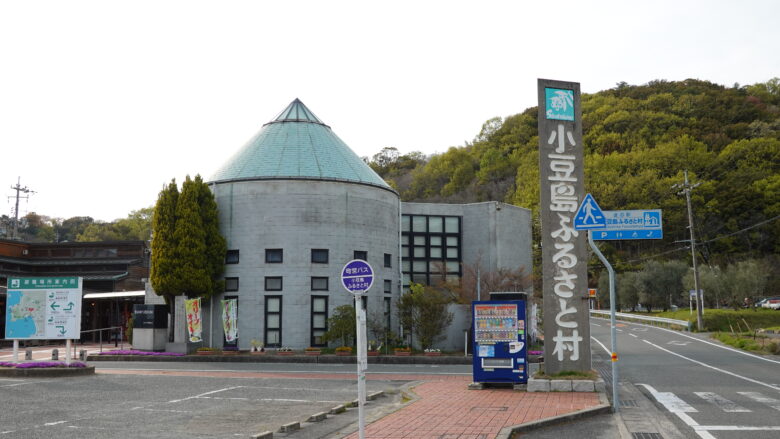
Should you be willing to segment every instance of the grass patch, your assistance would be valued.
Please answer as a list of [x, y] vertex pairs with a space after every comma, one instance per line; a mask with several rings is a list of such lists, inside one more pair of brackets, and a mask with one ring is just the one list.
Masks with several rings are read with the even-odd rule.
[[535, 373], [534, 378], [541, 379], [558, 379], [581, 380], [593, 380], [595, 381], [598, 377], [598, 373], [592, 370], [584, 372], [580, 371], [562, 371], [551, 375], [547, 375], [540, 370]]
[[719, 332], [712, 333], [713, 338], [733, 347], [744, 350], [765, 354], [771, 354], [780, 355], [780, 340], [753, 333], [741, 333], [735, 334]]

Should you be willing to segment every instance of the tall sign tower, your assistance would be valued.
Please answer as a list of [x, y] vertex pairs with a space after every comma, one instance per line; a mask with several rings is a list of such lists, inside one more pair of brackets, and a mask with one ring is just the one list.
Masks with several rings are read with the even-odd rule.
[[580, 83], [538, 79], [538, 116], [540, 171], [540, 217], [542, 240], [542, 257], [545, 352], [545, 373], [551, 374], [566, 370], [581, 371], [591, 370], [587, 276], [587, 234], [574, 229], [575, 214], [585, 193], [584, 185]]

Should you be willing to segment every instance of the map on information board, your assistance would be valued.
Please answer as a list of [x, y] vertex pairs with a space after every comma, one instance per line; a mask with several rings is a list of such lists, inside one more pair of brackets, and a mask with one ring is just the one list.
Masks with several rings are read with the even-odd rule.
[[5, 339], [75, 339], [80, 338], [80, 329], [82, 282], [80, 277], [61, 277], [57, 278], [8, 278], [8, 285], [6, 307], [6, 328]]

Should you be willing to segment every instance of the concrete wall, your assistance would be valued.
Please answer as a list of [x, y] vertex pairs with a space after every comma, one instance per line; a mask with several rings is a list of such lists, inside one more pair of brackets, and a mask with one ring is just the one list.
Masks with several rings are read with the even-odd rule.
[[[239, 349], [250, 349], [250, 339], [263, 340], [265, 295], [283, 295], [282, 316], [282, 345], [297, 348], [310, 346], [310, 321], [311, 295], [328, 296], [329, 317], [337, 306], [354, 303], [353, 297], [345, 291], [340, 281], [340, 272], [344, 264], [352, 259], [354, 250], [368, 251], [368, 260], [375, 272], [374, 285], [368, 293], [368, 315], [383, 311], [383, 297], [391, 297], [394, 306], [398, 298], [399, 270], [399, 198], [394, 192], [372, 186], [343, 182], [307, 180], [265, 180], [216, 184], [212, 186], [220, 212], [220, 225], [229, 250], [239, 250], [240, 263], [226, 265], [225, 277], [239, 277], [239, 292], [227, 292], [222, 296], [238, 296]], [[264, 291], [265, 276], [282, 276], [283, 291]], [[311, 291], [311, 276], [329, 277], [329, 291]], [[321, 264], [311, 262], [311, 249], [329, 249], [329, 263]], [[265, 249], [283, 249], [283, 263], [265, 263]], [[215, 325], [215, 346], [222, 346], [221, 326]], [[386, 278], [392, 281], [392, 294], [383, 294], [383, 282]], [[384, 267], [384, 253], [392, 254], [392, 268]]]

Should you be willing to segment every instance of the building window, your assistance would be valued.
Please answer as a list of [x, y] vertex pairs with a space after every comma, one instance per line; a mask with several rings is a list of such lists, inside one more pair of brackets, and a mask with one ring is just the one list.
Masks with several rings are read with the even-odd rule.
[[392, 281], [390, 280], [384, 280], [384, 293], [387, 294], [391, 294], [392, 292]]
[[385, 253], [384, 256], [384, 267], [392, 267], [392, 255], [387, 253]]
[[265, 249], [265, 263], [283, 263], [283, 249]]
[[270, 347], [281, 347], [282, 343], [282, 296], [265, 296], [265, 328], [264, 332], [265, 346]]
[[328, 249], [311, 249], [311, 263], [328, 263], [329, 253]]
[[353, 259], [367, 261], [367, 251], [361, 251], [355, 250], [353, 255]]
[[238, 264], [239, 262], [239, 250], [227, 250], [225, 260], [225, 264]]
[[386, 330], [390, 330], [391, 326], [391, 298], [387, 297], [385, 298], [384, 299], [384, 314], [386, 327], [385, 328]]
[[239, 278], [237, 277], [226, 277], [225, 280], [225, 291], [230, 292], [238, 291], [239, 289]]
[[462, 258], [461, 216], [411, 215], [404, 215], [401, 220], [403, 225], [401, 240], [402, 271], [403, 275], [402, 286], [405, 291], [411, 282], [435, 285], [444, 281], [458, 280], [462, 274], [461, 262]]
[[314, 347], [326, 346], [327, 342], [322, 339], [327, 330], [328, 308], [328, 296], [312, 296], [311, 307], [311, 336], [310, 345]]
[[368, 296], [364, 295], [362, 295], [361, 298], [362, 309], [365, 311], [367, 311], [368, 303]]
[[282, 277], [265, 277], [265, 291], [281, 291], [283, 285], [282, 281]]
[[328, 291], [328, 283], [329, 277], [311, 277], [311, 291]]

